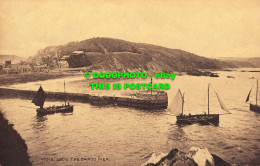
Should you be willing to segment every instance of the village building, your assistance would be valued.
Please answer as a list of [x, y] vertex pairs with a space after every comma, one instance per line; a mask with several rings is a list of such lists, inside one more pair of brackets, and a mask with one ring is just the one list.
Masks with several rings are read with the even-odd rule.
[[67, 61], [70, 57], [70, 55], [64, 55], [64, 57], [63, 55], [59, 61], [57, 61], [58, 65], [58, 68], [69, 68], [69, 63]]
[[73, 57], [77, 57], [81, 58], [85, 56], [85, 55], [84, 51], [75, 51], [70, 55]]
[[5, 73], [3, 69], [4, 69], [4, 65], [2, 64], [0, 64], [0, 74], [4, 74]]
[[0, 70], [3, 70], [4, 66], [3, 64], [0, 64]]
[[62, 61], [66, 61], [69, 57], [70, 59], [70, 55], [66, 55], [62, 56], [63, 57], [59, 60]]
[[34, 72], [49, 72], [49, 69], [48, 69], [46, 64], [41, 65], [33, 66]]
[[5, 61], [5, 68], [11, 68], [11, 61], [9, 60], [7, 61]]
[[27, 64], [11, 64], [11, 72], [14, 73], [18, 73], [16, 74], [21, 73], [31, 72], [32, 70], [31, 66]]
[[58, 68], [69, 68], [69, 65], [67, 61], [63, 60], [57, 62], [58, 64]]
[[19, 65], [19, 73], [31, 72], [32, 70], [31, 66], [27, 64], [23, 65]]
[[11, 68], [12, 73], [17, 73], [18, 75], [19, 71], [19, 65], [17, 64], [11, 64], [10, 70]]

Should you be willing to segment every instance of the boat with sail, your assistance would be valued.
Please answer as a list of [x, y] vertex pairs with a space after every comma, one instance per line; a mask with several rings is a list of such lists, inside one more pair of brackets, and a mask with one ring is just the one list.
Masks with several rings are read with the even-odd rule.
[[45, 102], [46, 96], [47, 94], [44, 92], [42, 87], [40, 85], [39, 89], [36, 94], [33, 100], [32, 101], [35, 105], [41, 107], [36, 110], [38, 115], [42, 115], [58, 113], [62, 113], [73, 112], [73, 105], [67, 104], [66, 101], [65, 84], [65, 80], [64, 82], [64, 99], [65, 105], [59, 106], [53, 106], [44, 108], [43, 106]]
[[[210, 83], [208, 86], [208, 113], [192, 115], [191, 114], [187, 115], [184, 114], [184, 101], [185, 103], [184, 96], [184, 92], [183, 95], [179, 89], [174, 99], [175, 103], [174, 103], [177, 108], [177, 109], [181, 110], [181, 112], [177, 117], [176, 115], [177, 120], [177, 124], [194, 124], [192, 123], [209, 124], [218, 125], [219, 123], [219, 115], [221, 114], [211, 114], [209, 105], [210, 105], [209, 95]], [[215, 90], [214, 90], [221, 108], [222, 109], [228, 112], [228, 110], [227, 108], [222, 101]]]
[[[250, 103], [250, 110], [256, 112], [260, 113], [260, 106], [258, 104], [258, 80], [257, 78], [256, 85], [256, 104], [254, 104]], [[253, 86], [249, 92], [248, 97], [247, 95], [246, 101], [247, 103], [250, 99], [250, 96], [253, 88]]]

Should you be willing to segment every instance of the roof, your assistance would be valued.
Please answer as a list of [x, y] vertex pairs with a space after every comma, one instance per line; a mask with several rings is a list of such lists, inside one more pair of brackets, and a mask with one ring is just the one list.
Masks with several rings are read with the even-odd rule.
[[62, 56], [62, 58], [69, 58], [71, 56], [69, 55], [66, 55]]
[[74, 51], [73, 54], [84, 54], [84, 51]]
[[11, 69], [18, 69], [19, 67], [19, 65], [17, 64], [11, 64]]
[[65, 59], [70, 58], [70, 55], [65, 55], [63, 56], [62, 56], [61, 60], [67, 60]]
[[20, 68], [25, 69], [31, 69], [30, 65], [26, 64], [28, 65], [19, 65]]
[[34, 66], [34, 68], [46, 68], [46, 65], [36, 65], [38, 66]]

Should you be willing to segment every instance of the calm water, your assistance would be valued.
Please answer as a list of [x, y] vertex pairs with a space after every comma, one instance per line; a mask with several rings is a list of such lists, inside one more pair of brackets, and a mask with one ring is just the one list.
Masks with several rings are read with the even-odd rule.
[[[34, 165], [139, 165], [148, 160], [148, 156], [154, 151], [157, 155], [163, 153], [167, 153], [173, 148], [178, 148], [183, 151], [188, 151], [190, 147], [194, 146], [203, 148], [207, 147], [209, 151], [218, 155], [232, 164], [260, 163], [260, 114], [249, 111], [249, 105], [244, 102], [250, 89], [256, 80], [248, 77], [256, 77], [260, 78], [260, 73], [244, 72], [235, 71], [231, 72], [226, 72], [222, 71], [219, 78], [186, 76], [176, 76], [175, 81], [167, 80], [155, 80], [155, 82], [169, 82], [171, 85], [171, 89], [167, 91], [169, 96], [169, 109], [150, 112], [131, 108], [113, 107], [99, 107], [81, 103], [74, 103], [74, 112], [69, 114], [57, 114], [40, 117], [36, 116], [36, 108], [29, 100], [11, 99], [0, 99], [0, 106], [7, 117], [27, 143], [29, 154]], [[176, 125], [176, 118], [169, 111], [172, 107], [171, 102], [179, 87], [185, 94], [185, 113], [202, 113], [207, 110], [207, 86], [210, 82], [232, 114], [221, 115], [219, 126], [202, 126], [197, 124], [180, 127]], [[66, 78], [66, 91], [70, 92], [91, 93], [107, 95], [120, 95], [124, 90], [117, 91], [113, 90], [102, 90], [94, 91], [89, 89], [89, 85], [84, 78], [82, 73], [82, 77]], [[37, 90], [40, 83], [45, 91], [63, 91], [63, 79], [50, 80], [9, 86], [13, 88]], [[213, 88], [210, 91], [210, 111], [213, 113], [226, 113], [220, 109]], [[45, 106], [63, 104], [60, 102], [46, 102]], [[123, 82], [148, 82], [149, 80], [139, 80], [121, 81]], [[89, 161], [77, 161], [77, 158], [89, 158]], [[42, 158], [52, 158], [56, 161], [43, 161]], [[57, 158], [67, 158], [68, 161], [57, 161]], [[228, 75], [234, 76], [236, 79], [227, 78]], [[104, 157], [106, 161], [99, 159]], [[253, 90], [252, 95], [256, 94]]]

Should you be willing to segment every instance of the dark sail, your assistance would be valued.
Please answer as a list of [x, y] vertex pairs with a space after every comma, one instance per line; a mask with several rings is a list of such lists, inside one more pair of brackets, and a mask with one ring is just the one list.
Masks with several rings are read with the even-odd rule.
[[250, 97], [250, 94], [252, 89], [251, 89], [247, 97], [246, 102], [248, 102]]
[[43, 107], [45, 101], [46, 95], [41, 86], [40, 87], [38, 91], [35, 96], [35, 97], [32, 102], [37, 106], [40, 106], [40, 108], [44, 108]]

